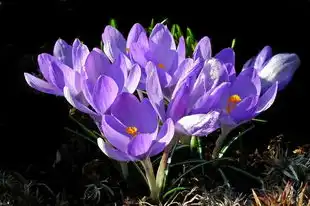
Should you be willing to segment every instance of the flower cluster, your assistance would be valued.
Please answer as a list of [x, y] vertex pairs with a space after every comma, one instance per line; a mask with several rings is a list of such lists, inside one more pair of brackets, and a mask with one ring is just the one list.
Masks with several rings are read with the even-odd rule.
[[[119, 161], [133, 161], [144, 160], [162, 152], [172, 140], [174, 136], [206, 136], [220, 128], [234, 128], [241, 124], [250, 120], [269, 108], [275, 100], [278, 91], [282, 89], [289, 83], [300, 64], [300, 60], [296, 54], [283, 53], [272, 56], [271, 49], [268, 45], [256, 56], [247, 61], [238, 75], [235, 69], [235, 51], [231, 48], [225, 48], [215, 55], [212, 54], [210, 41], [209, 37], [203, 37], [196, 45], [193, 53], [187, 56], [184, 38], [180, 37], [177, 44], [167, 26], [161, 23], [156, 24], [149, 34], [142, 25], [135, 23], [131, 29], [126, 39], [117, 29], [111, 26], [106, 26], [102, 35], [103, 49], [95, 48], [91, 50], [77, 38], [71, 46], [59, 38], [54, 47], [53, 55], [45, 53], [38, 56], [38, 64], [44, 80], [25, 72], [25, 79], [30, 87], [45, 93], [62, 96], [76, 109], [89, 115], [99, 125], [103, 138], [98, 139], [98, 146], [109, 157]], [[135, 95], [137, 90], [139, 98]]]

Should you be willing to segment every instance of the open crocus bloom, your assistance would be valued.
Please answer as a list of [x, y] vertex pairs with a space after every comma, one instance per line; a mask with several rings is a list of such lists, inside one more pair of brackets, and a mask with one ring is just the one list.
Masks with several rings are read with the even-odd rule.
[[[167, 27], [162, 24], [156, 24], [148, 38], [145, 29], [139, 24], [135, 24], [130, 31], [126, 42], [125, 38], [121, 34], [121, 33], [111, 26], [106, 27], [102, 37], [106, 54], [112, 59], [121, 52], [127, 53], [129, 57], [144, 69], [148, 61], [152, 61], [158, 70], [161, 85], [163, 88], [171, 86], [171, 82], [177, 82], [172, 80], [178, 77], [174, 74], [177, 72], [178, 65], [185, 59], [185, 45], [184, 38], [181, 37], [177, 48], [172, 35]], [[144, 70], [142, 70], [141, 84], [139, 86], [140, 89], [145, 89], [145, 82], [146, 74]]]
[[141, 160], [159, 154], [169, 144], [173, 137], [174, 133], [174, 125], [172, 119], [167, 119], [159, 130], [158, 117], [148, 99], [143, 99], [141, 103], [134, 95], [127, 93], [122, 93], [117, 98], [111, 107], [111, 114], [107, 115], [103, 115], [102, 119], [101, 128], [104, 135], [108, 142], [104, 142], [103, 138], [98, 138], [98, 146], [106, 155], [113, 159], [120, 161], [134, 161]]
[[[157, 72], [155, 65], [150, 61], [146, 67], [147, 74], [146, 89], [149, 98], [152, 105], [162, 121], [164, 121], [168, 118], [171, 118], [175, 123], [177, 131], [186, 135], [205, 136], [219, 128], [219, 123], [218, 119], [220, 115], [219, 109], [214, 107], [227, 87], [227, 83], [217, 86], [217, 82], [221, 79], [223, 75], [220, 70], [224, 69], [219, 62], [215, 63], [214, 64], [215, 58], [205, 64], [202, 69], [195, 66], [197, 65], [191, 65], [201, 71], [197, 78], [195, 69], [190, 69], [186, 77], [180, 79], [174, 92], [174, 94], [171, 100], [168, 104], [167, 111], [165, 108], [163, 98], [163, 93], [161, 89]], [[214, 70], [217, 72], [217, 76], [209, 76], [210, 72]]]
[[84, 101], [84, 99], [81, 88], [81, 74], [84, 68], [84, 64], [87, 57], [89, 53], [87, 46], [83, 44], [76, 38], [72, 46], [67, 44], [64, 40], [59, 39], [55, 44], [54, 48], [53, 55], [45, 53], [38, 55], [38, 62], [40, 70], [45, 80], [40, 79], [28, 73], [24, 74], [27, 83], [33, 88], [37, 90], [45, 93], [63, 96], [63, 88], [66, 86], [70, 91], [72, 95], [80, 101]]
[[262, 89], [264, 91], [277, 81], [278, 81], [278, 89], [280, 90], [284, 89], [291, 80], [295, 72], [300, 66], [300, 60], [298, 56], [294, 53], [280, 53], [272, 56], [272, 50], [270, 46], [265, 46], [259, 53], [256, 57], [254, 57], [247, 61], [243, 68], [244, 69], [250, 67], [254, 67], [257, 71], [260, 78], [261, 79]]
[[[117, 59], [112, 64], [105, 54], [100, 49], [94, 48], [87, 57], [85, 64], [85, 69], [82, 75], [82, 90], [86, 100], [87, 100], [87, 105], [77, 99], [70, 93], [70, 89], [65, 86], [64, 91], [65, 97], [70, 104], [81, 111], [99, 117], [107, 112], [119, 93], [123, 92], [134, 93], [139, 83], [141, 75], [141, 70], [138, 64], [132, 64], [128, 58], [124, 54], [120, 53]], [[89, 105], [93, 108], [91, 109], [87, 106]]]
[[262, 112], [268, 109], [273, 103], [276, 97], [278, 85], [278, 82], [275, 82], [267, 91], [262, 94], [261, 89], [261, 82], [256, 70], [253, 68], [249, 68], [244, 70], [236, 77], [235, 81], [229, 83], [229, 86], [222, 95], [219, 102], [219, 106], [222, 110], [221, 121], [222, 125], [229, 125], [229, 127], [235, 127], [241, 124], [250, 120]]

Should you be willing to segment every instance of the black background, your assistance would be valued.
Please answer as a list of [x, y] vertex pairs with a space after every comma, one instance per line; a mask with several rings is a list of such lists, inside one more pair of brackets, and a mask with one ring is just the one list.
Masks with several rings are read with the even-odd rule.
[[[286, 137], [306, 143], [310, 137], [308, 133], [309, 122], [308, 118], [310, 105], [309, 98], [308, 74], [310, 58], [309, 47], [310, 32], [308, 30], [310, 26], [310, 1], [249, 1], [245, 2], [231, 1], [195, 1], [173, 2], [145, 1], [137, 3], [114, 1], [78, 1], [62, 0], [60, 1], [1, 1], [0, 10], [0, 87], [1, 91], [0, 136], [0, 156], [1, 168], [16, 169], [23, 165], [34, 163], [41, 165], [51, 165], [54, 159], [56, 149], [65, 138], [63, 128], [69, 124], [68, 117], [68, 106], [63, 99], [39, 93], [32, 89], [25, 83], [23, 73], [28, 72], [32, 73], [37, 72], [37, 54], [44, 52], [51, 53], [55, 42], [59, 37], [71, 43], [77, 37], [91, 48], [99, 45], [102, 31], [110, 18], [116, 18], [120, 30], [125, 36], [136, 21], [147, 27], [152, 17], [159, 21], [168, 18], [170, 23], [178, 23], [185, 30], [187, 26], [191, 28], [198, 39], [206, 35], [211, 38], [214, 55], [221, 49], [230, 46], [233, 38], [237, 38], [235, 50], [237, 57], [237, 65], [240, 69], [247, 59], [255, 55], [266, 45], [270, 45], [275, 53], [288, 52], [294, 52], [300, 56], [302, 63], [292, 82], [279, 96], [270, 110], [263, 115], [270, 121], [266, 129], [267, 138], [277, 134], [283, 133]], [[260, 141], [256, 139], [254, 143]]]

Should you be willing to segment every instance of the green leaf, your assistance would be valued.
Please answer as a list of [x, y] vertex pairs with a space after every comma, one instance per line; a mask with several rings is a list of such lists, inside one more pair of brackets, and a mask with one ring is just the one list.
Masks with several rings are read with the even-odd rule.
[[151, 23], [147, 30], [150, 32], [151, 32], [155, 25], [155, 21], [152, 17]]
[[164, 199], [169, 195], [172, 193], [174, 193], [178, 191], [186, 190], [188, 188], [182, 187], [176, 187], [168, 191], [163, 195], [163, 199]]
[[233, 49], [235, 47], [236, 39], [233, 39], [232, 42], [231, 48]]
[[187, 27], [186, 34], [186, 36], [192, 38], [190, 39], [194, 40], [194, 36], [190, 28]]
[[179, 39], [181, 36], [183, 36], [183, 33], [180, 26], [177, 24], [176, 25], [176, 32], [178, 36]]
[[177, 32], [176, 31], [176, 24], [173, 24], [171, 30], [171, 34], [175, 37]]
[[167, 25], [168, 21], [168, 18], [165, 19], [161, 22], [159, 23], [164, 24], [166, 23]]
[[109, 23], [112, 27], [117, 28], [117, 24], [115, 19], [112, 18]]
[[253, 121], [263, 123], [267, 123], [269, 121], [261, 119], [254, 119], [256, 118], [252, 119]]

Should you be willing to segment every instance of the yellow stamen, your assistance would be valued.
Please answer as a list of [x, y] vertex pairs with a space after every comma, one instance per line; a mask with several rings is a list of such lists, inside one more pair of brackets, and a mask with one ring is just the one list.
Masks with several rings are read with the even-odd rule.
[[126, 49], [127, 54], [130, 50], [129, 48], [126, 48]]
[[126, 132], [130, 135], [134, 137], [138, 134], [138, 129], [135, 127], [127, 127], [126, 130]]
[[228, 99], [227, 105], [226, 109], [227, 113], [231, 113], [231, 112], [242, 99], [241, 98], [239, 95], [235, 94], [236, 95], [231, 95]]
[[159, 63], [158, 66], [158, 68], [163, 69], [165, 68], [164, 64]]

